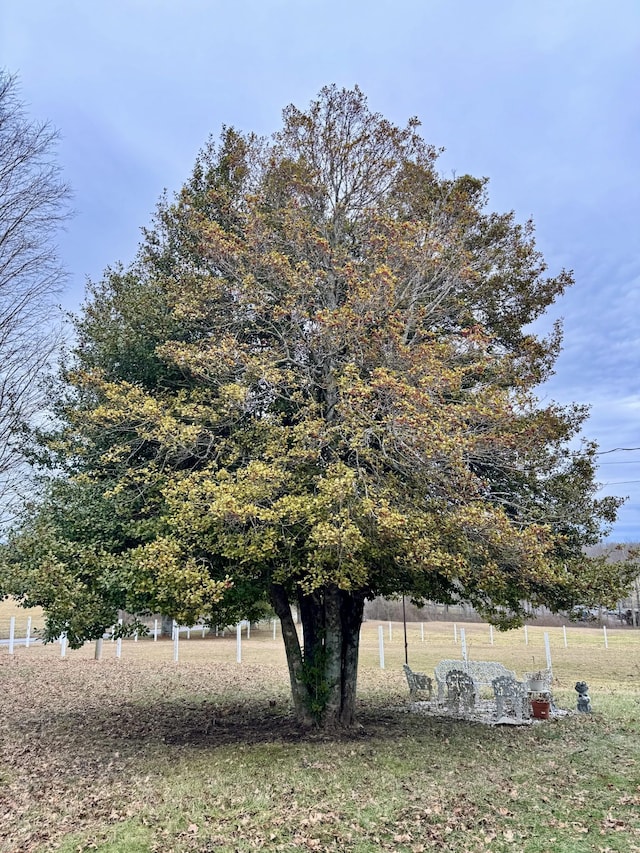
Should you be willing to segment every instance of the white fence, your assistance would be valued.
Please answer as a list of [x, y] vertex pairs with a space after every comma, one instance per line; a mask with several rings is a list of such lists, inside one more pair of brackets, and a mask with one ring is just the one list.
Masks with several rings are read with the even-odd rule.
[[[178, 625], [174, 620], [172, 634], [173, 661], [178, 661], [181, 640], [203, 639], [207, 636], [223, 638], [235, 634], [236, 640], [236, 660], [241, 663], [243, 633], [246, 640], [251, 638], [251, 622], [244, 620], [233, 628], [200, 624], [192, 626]], [[14, 615], [6, 620], [6, 636], [0, 638], [0, 647], [6, 647], [9, 655], [13, 655], [17, 646], [24, 646], [28, 648], [31, 644], [43, 642], [34, 633], [31, 616], [19, 622]], [[115, 646], [115, 657], [119, 659], [123, 656], [123, 644], [130, 642], [137, 643], [139, 639], [138, 632], [128, 637], [114, 637], [117, 626], [122, 624], [122, 620], [118, 620], [118, 625], [113, 625], [111, 630], [95, 641], [95, 659], [100, 661], [105, 653], [104, 641], [111, 643]], [[156, 643], [160, 636], [160, 624], [158, 619], [154, 619], [154, 623], [146, 638]], [[61, 658], [66, 657], [68, 646], [66, 634], [62, 634], [58, 639]], [[277, 620], [271, 619], [269, 625], [269, 630], [275, 640], [277, 633]]]

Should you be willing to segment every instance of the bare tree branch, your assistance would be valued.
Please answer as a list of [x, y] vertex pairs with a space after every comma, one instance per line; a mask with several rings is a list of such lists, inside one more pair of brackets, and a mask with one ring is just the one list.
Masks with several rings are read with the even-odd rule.
[[22, 430], [43, 407], [43, 394], [39, 380], [56, 347], [55, 299], [66, 277], [58, 256], [55, 236], [70, 214], [69, 208], [70, 190], [62, 178], [54, 155], [59, 133], [48, 123], [33, 122], [28, 119], [19, 98], [16, 78], [0, 69], [0, 523], [8, 518], [19, 492], [19, 485], [24, 476], [22, 446]]

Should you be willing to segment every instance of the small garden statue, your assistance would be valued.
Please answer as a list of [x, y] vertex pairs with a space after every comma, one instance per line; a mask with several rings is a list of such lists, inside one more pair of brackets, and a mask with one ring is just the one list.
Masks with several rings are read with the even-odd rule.
[[578, 693], [577, 706], [577, 711], [584, 713], [591, 713], [592, 710], [590, 700], [588, 693], [589, 688], [585, 681], [576, 682], [575, 689]]

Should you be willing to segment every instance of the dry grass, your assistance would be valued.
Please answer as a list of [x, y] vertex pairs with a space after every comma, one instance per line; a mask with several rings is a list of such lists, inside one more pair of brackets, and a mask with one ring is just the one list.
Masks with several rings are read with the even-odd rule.
[[26, 631], [27, 619], [31, 616], [32, 622], [32, 630], [42, 629], [44, 625], [44, 614], [41, 608], [34, 608], [26, 609], [19, 607], [13, 599], [0, 600], [0, 639], [6, 639], [9, 634], [10, 617], [15, 616], [15, 626], [16, 636], [24, 637]]
[[[122, 660], [115, 660], [115, 645], [105, 641], [102, 661], [94, 662], [92, 644], [61, 658], [59, 646], [18, 648], [13, 658], [0, 646], [0, 747], [0, 849], [3, 853], [100, 851], [104, 853], [275, 851], [319, 850], [477, 853], [488, 850], [521, 853], [632, 853], [640, 849], [640, 631], [610, 631], [608, 651], [599, 630], [570, 628], [565, 651], [562, 630], [529, 628], [529, 647], [521, 631], [497, 634], [491, 647], [487, 626], [465, 626], [470, 654], [475, 659], [495, 658], [518, 671], [544, 665], [543, 629], [550, 631], [557, 695], [569, 706], [575, 705], [574, 681], [587, 679], [596, 714], [572, 717], [513, 731], [408, 714], [407, 691], [400, 668], [404, 658], [401, 625], [394, 624], [391, 644], [385, 623], [386, 670], [379, 670], [377, 623], [364, 626], [360, 675], [360, 729], [342, 736], [309, 735], [298, 728], [289, 715], [287, 673], [280, 640], [264, 629], [243, 642], [243, 664], [235, 664], [235, 638], [180, 641], [180, 662], [174, 665], [170, 641], [125, 641]], [[459, 656], [450, 623], [427, 623], [423, 645], [419, 626], [409, 625], [409, 660], [414, 669], [430, 670], [439, 659]]]

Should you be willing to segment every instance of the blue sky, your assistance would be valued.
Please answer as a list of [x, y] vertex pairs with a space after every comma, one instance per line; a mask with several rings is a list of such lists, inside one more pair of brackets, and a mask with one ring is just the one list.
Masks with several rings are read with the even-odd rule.
[[515, 210], [520, 219], [535, 218], [539, 244], [553, 274], [563, 267], [575, 270], [576, 285], [551, 311], [548, 318], [564, 317], [565, 344], [554, 379], [541, 390], [541, 399], [590, 403], [593, 410], [585, 432], [605, 450], [636, 448], [602, 455], [602, 494], [630, 495], [612, 535], [620, 541], [640, 541], [640, 4], [635, 0], [534, 0], [394, 0], [237, 0], [233, 3], [186, 0], [5, 0], [0, 26], [0, 63], [20, 78], [22, 96], [33, 118], [48, 118], [62, 133], [59, 154], [66, 178], [74, 189], [76, 215], [60, 239], [60, 251], [70, 275], [64, 306], [75, 310], [82, 301], [86, 277], [98, 278], [107, 265], [131, 260], [162, 189], [177, 190], [189, 173], [198, 149], [225, 124], [266, 134], [279, 128], [281, 108], [292, 102], [304, 107], [326, 83], [362, 87], [373, 109], [400, 123], [417, 114], [426, 140], [445, 149], [440, 169], [489, 177], [492, 207]]

